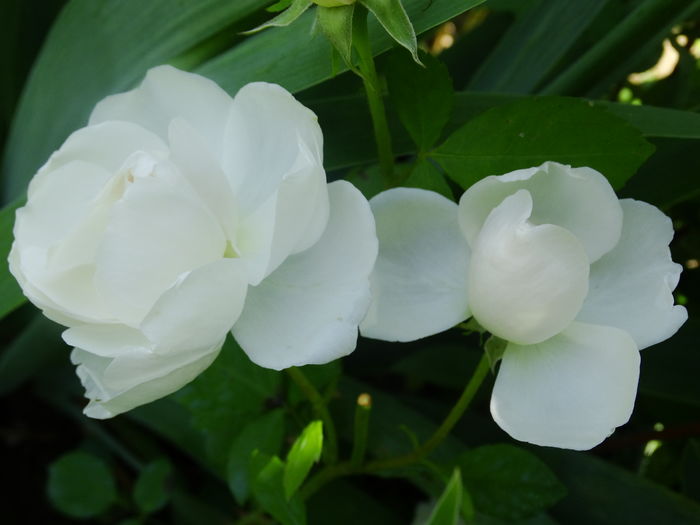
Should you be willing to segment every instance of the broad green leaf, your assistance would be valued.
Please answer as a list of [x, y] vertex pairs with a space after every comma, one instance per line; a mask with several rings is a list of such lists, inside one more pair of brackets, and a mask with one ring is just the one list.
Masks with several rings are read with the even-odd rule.
[[348, 67], [352, 67], [353, 17], [356, 5], [352, 4], [347, 6], [331, 7], [328, 8], [320, 6], [316, 8], [317, 14], [317, 20], [323, 32]]
[[141, 512], [147, 514], [155, 512], [167, 504], [170, 497], [170, 491], [168, 485], [169, 478], [172, 472], [172, 466], [168, 460], [164, 459], [159, 459], [148, 464], [140, 474], [134, 486], [133, 493], [133, 497], [134, 501]]
[[274, 27], [284, 27], [290, 25], [302, 15], [313, 3], [311, 0], [293, 0], [288, 8], [281, 13], [270, 20], [248, 31], [244, 32], [244, 34], [250, 34], [261, 31], [267, 28]]
[[588, 454], [542, 447], [534, 450], [545, 461], [567, 488], [569, 495], [550, 511], [557, 520], [566, 525], [619, 525], [623, 524], [646, 525], [670, 524], [677, 525], [692, 525], [700, 523], [700, 505], [644, 478], [624, 470], [617, 466]]
[[26, 300], [20, 288], [15, 279], [9, 272], [7, 260], [11, 247], [14, 238], [13, 233], [13, 229], [15, 218], [15, 211], [24, 204], [24, 198], [16, 200], [12, 203], [5, 206], [0, 211], [0, 257], [2, 266], [0, 272], [0, 319], [25, 302]]
[[444, 491], [436, 503], [425, 525], [458, 525], [462, 503], [463, 487], [459, 468], [455, 468], [451, 477]]
[[211, 458], [221, 473], [226, 471], [231, 443], [247, 422], [264, 411], [267, 401], [275, 397], [279, 386], [280, 376], [278, 372], [260, 367], [251, 362], [232, 337], [229, 336], [219, 356], [211, 366], [188, 386], [174, 395], [191, 412], [193, 424], [203, 432], [207, 439], [207, 447]]
[[455, 199], [454, 198], [453, 192], [439, 169], [428, 159], [423, 159], [417, 163], [410, 173], [408, 177], [401, 185], [405, 187], [411, 187], [424, 189], [437, 192], [451, 200]]
[[384, 28], [394, 40], [409, 51], [416, 63], [421, 64], [418, 52], [416, 34], [410, 19], [400, 0], [358, 0], [374, 15]]
[[420, 151], [427, 151], [438, 141], [443, 128], [449, 119], [452, 108], [454, 93], [450, 76], [446, 66], [437, 59], [429, 55], [422, 56], [425, 67], [418, 66], [402, 53], [392, 55], [385, 68], [390, 97], [401, 121], [408, 131]]
[[574, 166], [589, 166], [603, 173], [615, 189], [620, 189], [652, 152], [653, 148], [639, 132], [617, 117], [582, 100], [553, 97], [546, 97], [520, 101], [491, 109], [468, 122], [454, 133], [431, 154], [452, 178], [465, 189], [486, 176], [504, 174], [514, 170], [536, 166], [546, 161], [555, 161]]
[[284, 490], [286, 499], [290, 499], [305, 479], [312, 467], [314, 463], [318, 461], [321, 455], [323, 444], [323, 426], [321, 421], [312, 421], [302, 432], [292, 446], [287, 456], [287, 460], [284, 470]]
[[526, 518], [548, 508], [565, 496], [566, 490], [547, 466], [533, 454], [515, 446], [503, 444], [481, 446], [462, 455], [458, 463], [463, 475], [463, 482], [472, 497], [476, 510], [495, 517], [510, 520]]
[[533, 91], [554, 68], [583, 32], [610, 0], [589, 0], [582, 2], [562, 2], [558, 0], [540, 0], [532, 8], [521, 13], [474, 75], [468, 87], [476, 91], [489, 91], [519, 93], [528, 93]]
[[[252, 490], [255, 498], [265, 511], [271, 515], [283, 525], [304, 525], [306, 521], [306, 514], [304, 505], [298, 495], [291, 498], [286, 498], [283, 478], [286, 472], [286, 466], [277, 456], [273, 456], [261, 468], [254, 479]], [[261, 454], [261, 458], [266, 457]]]
[[229, 487], [238, 503], [243, 505], [249, 496], [250, 459], [252, 454], [255, 450], [270, 455], [278, 454], [282, 445], [284, 434], [284, 412], [278, 408], [246, 424], [233, 442], [229, 453], [227, 469], [227, 479]]
[[48, 487], [49, 498], [54, 506], [63, 513], [71, 517], [84, 519], [97, 516], [109, 509], [116, 501], [117, 495], [114, 479], [110, 470], [103, 460], [93, 455], [81, 451], [77, 451], [63, 455], [49, 466]]
[[176, 2], [169, 0], [112, 0], [96, 2], [92, 0], [70, 0], [55, 22], [35, 63], [16, 112], [3, 164], [3, 202], [16, 198], [25, 190], [28, 180], [72, 131], [84, 125], [95, 103], [105, 96], [134, 87], [141, 79], [148, 68], [172, 61], [226, 28], [234, 33], [247, 28], [235, 25], [262, 7], [260, 0], [184, 0]]

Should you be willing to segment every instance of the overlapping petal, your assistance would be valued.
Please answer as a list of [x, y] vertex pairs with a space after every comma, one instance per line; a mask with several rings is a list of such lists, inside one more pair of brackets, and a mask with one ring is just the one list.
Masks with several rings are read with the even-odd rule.
[[614, 326], [629, 332], [640, 349], [645, 348], [671, 337], [687, 319], [687, 310], [682, 306], [674, 304], [673, 292], [678, 282], [682, 267], [672, 261], [669, 245], [673, 237], [673, 227], [670, 219], [655, 207], [646, 203], [629, 199], [620, 201], [625, 215], [621, 238], [617, 246], [591, 267], [589, 294], [577, 319], [586, 322]]
[[457, 223], [457, 207], [455, 203], [433, 192], [418, 189], [398, 188], [386, 191], [374, 197], [370, 203], [376, 219], [379, 242], [379, 255], [371, 277], [373, 301], [361, 327], [363, 336], [392, 341], [408, 341], [428, 336], [445, 330], [466, 319], [469, 315], [467, 284], [467, 268], [469, 257], [469, 249]]
[[279, 369], [307, 364], [321, 364], [348, 354], [355, 348], [359, 324], [365, 313], [370, 300], [369, 275], [377, 255], [377, 244], [374, 221], [367, 201], [355, 187], [343, 180], [327, 185], [332, 209], [328, 225], [321, 238], [313, 247], [288, 259], [259, 285], [249, 289], [245, 310], [233, 329], [233, 335], [252, 361], [267, 368]]
[[497, 424], [515, 439], [539, 445], [584, 450], [599, 444], [619, 426], [627, 422], [633, 410], [639, 373], [640, 356], [633, 339], [625, 331], [611, 327], [574, 322], [557, 336], [535, 345], [509, 344], [503, 357], [492, 395], [491, 412]]

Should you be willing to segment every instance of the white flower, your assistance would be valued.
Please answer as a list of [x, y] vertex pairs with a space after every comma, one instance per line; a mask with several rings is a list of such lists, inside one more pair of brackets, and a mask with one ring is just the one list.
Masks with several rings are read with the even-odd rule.
[[373, 218], [367, 200], [346, 181], [327, 184], [322, 164], [322, 135], [315, 115], [279, 86], [261, 83], [247, 84], [233, 99], [210, 80], [166, 66], [151, 69], [136, 90], [106, 98], [94, 108], [88, 126], [75, 132], [36, 174], [29, 187], [27, 205], [18, 211], [9, 266], [28, 298], [50, 318], [68, 327], [62, 337], [75, 348], [71, 356], [90, 402], [84, 412], [91, 417], [107, 418], [170, 393], [192, 380], [215, 359], [229, 330], [254, 362], [273, 369], [329, 361], [350, 353], [355, 347], [358, 325], [370, 303], [368, 278], [378, 250]]
[[630, 199], [618, 200], [606, 178], [590, 168], [574, 168], [551, 162], [538, 167], [483, 179], [465, 192], [458, 205], [437, 194], [423, 190], [400, 188], [383, 192], [371, 200], [381, 249], [371, 280], [374, 300], [360, 330], [365, 336], [392, 341], [410, 341], [443, 331], [473, 315], [477, 322], [507, 343], [492, 395], [491, 412], [496, 422], [514, 438], [536, 444], [584, 450], [601, 442], [617, 427], [628, 421], [633, 408], [639, 373], [639, 350], [671, 337], [687, 319], [686, 309], [673, 304], [672, 292], [677, 284], [682, 267], [672, 262], [668, 247], [673, 235], [672, 222], [654, 206]]

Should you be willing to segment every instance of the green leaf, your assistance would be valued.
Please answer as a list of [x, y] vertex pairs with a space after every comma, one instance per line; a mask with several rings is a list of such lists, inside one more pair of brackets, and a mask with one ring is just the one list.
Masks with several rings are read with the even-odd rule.
[[[290, 499], [285, 496], [286, 490], [283, 485], [283, 478], [286, 473], [286, 466], [277, 456], [273, 456], [264, 464], [255, 477], [252, 489], [255, 498], [266, 512], [270, 514], [283, 525], [304, 525], [306, 521], [306, 513], [303, 503], [297, 494]], [[260, 455], [261, 460], [264, 455]]]
[[394, 54], [387, 64], [386, 71], [389, 93], [401, 121], [408, 131], [420, 151], [428, 151], [440, 137], [443, 128], [449, 119], [453, 104], [454, 93], [450, 76], [446, 66], [430, 55], [422, 55], [425, 67], [421, 67], [406, 58], [404, 54]]
[[457, 183], [465, 189], [486, 176], [504, 174], [514, 170], [537, 166], [546, 161], [556, 161], [576, 167], [585, 166], [591, 167], [603, 173], [617, 190], [622, 187], [654, 149], [639, 132], [617, 117], [582, 100], [554, 97], [544, 97], [520, 101], [494, 108], [474, 118], [454, 133], [440, 146], [431, 155]]
[[159, 459], [148, 464], [140, 474], [134, 486], [133, 495], [134, 501], [141, 512], [147, 514], [155, 512], [165, 506], [170, 498], [170, 493], [168, 485], [169, 478], [172, 472], [172, 466], [167, 459]]
[[354, 16], [355, 4], [346, 6], [332, 7], [328, 8], [320, 6], [316, 8], [317, 14], [317, 20], [323, 32], [338, 52], [348, 68], [352, 68], [353, 14]]
[[459, 468], [455, 468], [451, 477], [444, 491], [436, 503], [425, 525], [457, 525], [459, 520], [462, 501], [463, 490], [461, 477]]
[[0, 258], [2, 261], [2, 271], [0, 271], [0, 319], [25, 302], [26, 300], [21, 290], [14, 277], [10, 274], [7, 260], [14, 237], [13, 230], [16, 209], [24, 204], [24, 199], [21, 198], [3, 207], [0, 211]]
[[48, 489], [49, 498], [54, 506], [63, 513], [74, 518], [89, 518], [97, 516], [106, 511], [116, 501], [117, 495], [115, 484], [111, 471], [101, 459], [93, 455], [79, 451], [63, 455], [49, 466]]
[[270, 20], [248, 31], [243, 32], [243, 34], [249, 35], [271, 27], [284, 27], [290, 25], [295, 21], [313, 4], [312, 0], [293, 0], [288, 8], [284, 11]]
[[227, 473], [228, 484], [237, 502], [242, 505], [247, 500], [249, 493], [250, 461], [252, 453], [256, 451], [271, 455], [279, 453], [284, 435], [284, 412], [280, 409], [276, 409], [246, 424], [231, 446], [228, 460]]
[[284, 471], [284, 489], [286, 498], [289, 499], [296, 491], [305, 479], [312, 467], [314, 463], [318, 461], [321, 455], [323, 443], [323, 426], [321, 421], [312, 421], [302, 432], [292, 446], [287, 456], [287, 462]]
[[410, 19], [400, 0], [359, 0], [361, 4], [371, 11], [384, 28], [394, 40], [409, 51], [416, 63], [421, 64], [418, 54], [416, 34]]
[[463, 482], [471, 495], [476, 509], [481, 512], [499, 518], [511, 520], [529, 517], [551, 506], [565, 496], [566, 490], [546, 465], [534, 455], [520, 448], [505, 444], [481, 446], [462, 455], [458, 463], [463, 474]]
[[417, 163], [406, 180], [401, 185], [405, 187], [411, 187], [429, 190], [437, 192], [453, 201], [454, 197], [452, 190], [439, 169], [428, 159], [423, 159]]
[[681, 470], [681, 481], [684, 494], [689, 497], [700, 502], [700, 441], [697, 439], [689, 439], [684, 449]]
[[271, 12], [278, 12], [282, 11], [286, 9], [291, 5], [292, 1], [293, 0], [280, 0], [266, 8], [266, 11]]
[[[334, 385], [342, 374], [342, 367], [339, 359], [323, 365], [305, 365], [301, 370], [306, 377], [313, 385], [318, 390], [326, 396], [330, 395], [326, 391]], [[294, 406], [301, 402], [308, 401], [307, 397], [299, 387], [297, 383], [292, 381], [289, 384], [287, 395], [287, 401]]]

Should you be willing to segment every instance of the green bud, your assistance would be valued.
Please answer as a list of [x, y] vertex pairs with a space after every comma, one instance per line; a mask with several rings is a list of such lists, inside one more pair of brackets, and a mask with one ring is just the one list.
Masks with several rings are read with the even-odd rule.
[[313, 0], [313, 2], [320, 6], [325, 7], [337, 7], [349, 5], [354, 4], [357, 0]]

